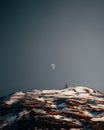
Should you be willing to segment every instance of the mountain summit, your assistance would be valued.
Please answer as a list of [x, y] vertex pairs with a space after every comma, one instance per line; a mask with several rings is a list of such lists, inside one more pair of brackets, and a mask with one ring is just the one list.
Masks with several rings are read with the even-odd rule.
[[91, 89], [91, 88], [79, 86], [75, 86], [77, 87], [68, 87], [64, 89], [56, 90], [34, 90], [30, 92], [17, 92], [9, 96], [4, 98], [0, 98], [0, 130], [52, 130], [104, 130], [104, 94], [96, 90]]

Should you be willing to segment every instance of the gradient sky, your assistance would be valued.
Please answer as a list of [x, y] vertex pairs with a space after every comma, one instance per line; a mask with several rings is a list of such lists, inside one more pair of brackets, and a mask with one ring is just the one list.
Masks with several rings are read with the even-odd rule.
[[[66, 83], [70, 86], [80, 85], [90, 87], [96, 89], [100, 91], [104, 91], [104, 0], [0, 0], [0, 31], [1, 35], [0, 42], [0, 96], [5, 95], [17, 91], [30, 91], [34, 89], [45, 89], [64, 88]], [[55, 64], [56, 68], [52, 71], [51, 64]]]

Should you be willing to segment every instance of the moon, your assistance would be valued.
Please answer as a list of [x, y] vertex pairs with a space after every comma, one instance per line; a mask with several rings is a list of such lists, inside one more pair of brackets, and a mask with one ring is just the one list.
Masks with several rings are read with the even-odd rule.
[[52, 63], [51, 65], [51, 69], [54, 70], [55, 70], [56, 66], [56, 65]]

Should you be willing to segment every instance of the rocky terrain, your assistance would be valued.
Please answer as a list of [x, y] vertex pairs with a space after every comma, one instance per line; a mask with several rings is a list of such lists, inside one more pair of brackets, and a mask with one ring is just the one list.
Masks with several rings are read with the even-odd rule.
[[78, 86], [74, 87], [69, 87], [64, 89], [56, 90], [34, 90], [30, 92], [17, 92], [6, 97], [0, 97], [0, 130], [104, 130], [104, 94], [96, 90], [91, 89], [86, 87]]

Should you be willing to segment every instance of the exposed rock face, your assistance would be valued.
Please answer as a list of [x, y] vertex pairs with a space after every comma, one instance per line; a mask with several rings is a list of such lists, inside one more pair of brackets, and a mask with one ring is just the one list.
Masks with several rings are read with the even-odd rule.
[[33, 130], [37, 129], [50, 130], [98, 130], [104, 130], [104, 94], [100, 92], [86, 87], [77, 86], [75, 87], [69, 87], [65, 89], [57, 90], [34, 90], [31, 92], [17, 92], [12, 95], [7, 97], [8, 98], [0, 98], [1, 99], [0, 104], [0, 130]]

